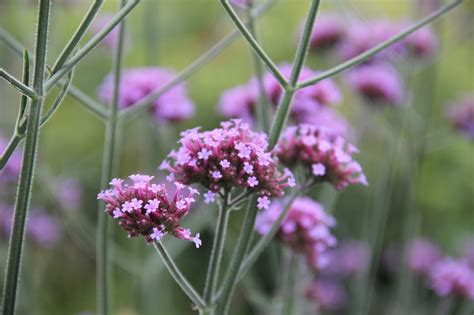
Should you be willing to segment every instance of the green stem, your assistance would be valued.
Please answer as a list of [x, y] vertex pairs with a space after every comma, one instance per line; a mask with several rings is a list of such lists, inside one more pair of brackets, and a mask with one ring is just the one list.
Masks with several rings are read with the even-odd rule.
[[[26, 139], [20, 176], [18, 187], [12, 228], [7, 257], [7, 261], [3, 291], [2, 315], [11, 315], [15, 314], [16, 297], [20, 270], [25, 228], [26, 218], [28, 212], [34, 175], [39, 133], [40, 117], [44, 98], [40, 97], [32, 100], [29, 110], [29, 115], [26, 132]], [[37, 95], [43, 95], [44, 71], [45, 67], [47, 44], [48, 29], [50, 17], [50, 0], [41, 0], [39, 4], [38, 19], [36, 36], [34, 73], [33, 86], [34, 90]]]
[[14, 152], [16, 148], [19, 144], [23, 138], [18, 134], [16, 132], [10, 140], [0, 158], [0, 172], [3, 170], [9, 160], [9, 159]]
[[[88, 96], [83, 92], [73, 85], [71, 84], [68, 90], [68, 94], [73, 97], [77, 100], [83, 105], [91, 112], [95, 114], [104, 121], [107, 117], [107, 113], [105, 109], [104, 110], [104, 105], [99, 103]], [[7, 31], [0, 27], [0, 39], [10, 48], [15, 52], [20, 55], [23, 53], [23, 48], [20, 42], [19, 42], [12, 36]], [[65, 83], [65, 79], [61, 79], [59, 84], [63, 87]]]
[[0, 77], [4, 79], [8, 82], [16, 89], [24, 95], [25, 95], [33, 99], [37, 97], [37, 95], [34, 90], [23, 84], [23, 83], [7, 72], [2, 68], [0, 68]]
[[204, 299], [207, 305], [211, 305], [214, 294], [217, 281], [219, 277], [219, 272], [224, 250], [225, 240], [227, 232], [227, 228], [230, 210], [228, 209], [229, 201], [229, 197], [227, 193], [223, 198], [222, 203], [219, 210], [219, 215], [212, 250], [205, 283], [204, 295]]
[[103, 3], [103, 0], [95, 0], [91, 6], [75, 32], [70, 40], [64, 49], [61, 53], [51, 70], [52, 74], [56, 73], [64, 64], [77, 46], [84, 35], [88, 29], [93, 20], [96, 16]]
[[227, 13], [246, 40], [254, 51], [265, 64], [266, 66], [283, 88], [287, 88], [288, 84], [287, 80], [274, 63], [271, 59], [265, 52], [251, 33], [246, 27], [244, 22], [242, 21], [229, 3], [229, 0], [221, 0], [221, 3]]
[[206, 309], [206, 304], [202, 298], [193, 287], [181, 272], [172, 259], [164, 247], [160, 242], [155, 242], [154, 246], [161, 257], [164, 264], [175, 281], [180, 287], [183, 291], [199, 309]]
[[[133, 105], [121, 111], [120, 116], [121, 119], [130, 117], [143, 111], [149, 108], [155, 100], [175, 86], [179, 84], [189, 77], [209, 62], [222, 51], [238, 38], [239, 32], [238, 30], [234, 30], [223, 38], [202, 55], [193, 62], [160, 88], [149, 94]], [[251, 12], [254, 18], [259, 16], [269, 9], [275, 0], [269, 0]]]
[[224, 278], [223, 281], [222, 292], [219, 303], [217, 307], [217, 314], [222, 315], [227, 314], [230, 304], [232, 295], [237, 283], [237, 278], [239, 269], [244, 257], [244, 256], [248, 249], [258, 210], [256, 205], [257, 197], [255, 194], [249, 199], [248, 205], [238, 240]]
[[[105, 139], [101, 180], [101, 187], [105, 188], [117, 170], [120, 152], [119, 148], [120, 144], [119, 135], [120, 137], [120, 127], [117, 119], [119, 108], [120, 81], [125, 25], [125, 18], [119, 23], [119, 39], [114, 51], [115, 52], [113, 66], [114, 91], [108, 119], [106, 125]], [[97, 228], [97, 303], [97, 310], [98, 314], [103, 315], [109, 314], [110, 294], [110, 272], [109, 235], [108, 221], [105, 215], [103, 202], [100, 201]], [[121, 0], [121, 7], [123, 7], [125, 1]]]
[[297, 90], [314, 84], [322, 80], [333, 76], [363, 62], [374, 55], [393, 44], [399, 41], [425, 25], [428, 24], [457, 6], [462, 3], [463, 0], [456, 0], [451, 3], [442, 7], [425, 18], [419, 21], [404, 31], [401, 32], [387, 40], [364, 52], [333, 68], [323, 72], [314, 78], [306, 80], [297, 85]]
[[46, 81], [45, 86], [45, 92], [49, 91], [60, 79], [70, 72], [73, 67], [78, 63], [87, 55], [110, 33], [134, 8], [138, 4], [140, 0], [130, 0], [127, 4], [122, 7], [115, 15], [106, 25], [105, 27], [94, 36], [78, 50], [76, 54], [71, 57], [68, 62], [64, 63], [62, 67]]
[[307, 55], [312, 31], [315, 20], [319, 7], [320, 0], [313, 0], [305, 24], [301, 39], [299, 43], [295, 57], [292, 71], [289, 82], [289, 87], [285, 89], [284, 94], [277, 109], [270, 131], [269, 142], [270, 148], [273, 148], [277, 143], [281, 133], [287, 122], [291, 109], [292, 100], [296, 90], [296, 87], [299, 76]]
[[[265, 132], [268, 132], [269, 126], [268, 127], [269, 122], [268, 107], [269, 103], [266, 95], [263, 80], [264, 70], [263, 65], [261, 61], [256, 53], [252, 52], [253, 61], [254, 65], [256, 81], [258, 86], [258, 103], [256, 107], [257, 119], [257, 124], [259, 128]], [[251, 14], [252, 2], [250, 2], [248, 9], [248, 18], [247, 16], [248, 23], [248, 27], [251, 34], [255, 39], [258, 43], [258, 40], [255, 22], [256, 22], [254, 18]]]
[[55, 99], [52, 104], [48, 109], [46, 113], [42, 115], [41, 120], [40, 127], [41, 127], [48, 122], [58, 109], [67, 94], [71, 84], [73, 75], [73, 71], [71, 71], [68, 75], [66, 82], [62, 87], [61, 91]]
[[283, 296], [283, 300], [282, 315], [289, 315], [293, 314], [294, 308], [295, 284], [296, 286], [298, 256], [294, 253], [289, 253], [289, 258], [288, 256], [289, 261], [287, 265], [287, 269], [285, 273], [287, 278], [284, 281], [282, 290]]

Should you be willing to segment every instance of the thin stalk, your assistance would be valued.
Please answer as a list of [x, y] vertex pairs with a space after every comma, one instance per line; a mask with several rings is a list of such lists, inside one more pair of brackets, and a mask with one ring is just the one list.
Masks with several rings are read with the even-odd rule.
[[[12, 228], [8, 250], [5, 277], [3, 289], [2, 315], [12, 315], [15, 313], [16, 299], [20, 270], [26, 219], [29, 206], [34, 175], [39, 133], [40, 117], [44, 98], [41, 97], [33, 99], [29, 108], [28, 119], [26, 133], [26, 140], [17, 192]], [[35, 49], [35, 57], [33, 87], [36, 95], [43, 95], [44, 84], [44, 73], [46, 57], [48, 30], [50, 18], [50, 0], [40, 0], [39, 5]]]
[[295, 287], [296, 283], [298, 256], [294, 253], [289, 253], [289, 262], [287, 266], [286, 274], [286, 278], [283, 284], [282, 292], [283, 294], [283, 305], [281, 315], [289, 315], [293, 314], [294, 308]]
[[297, 90], [314, 84], [322, 80], [333, 76], [363, 62], [374, 55], [393, 44], [401, 40], [415, 31], [446, 13], [462, 3], [464, 0], [456, 0], [442, 7], [425, 18], [420, 20], [405, 30], [393, 36], [389, 39], [364, 52], [333, 68], [323, 72], [311, 79], [306, 80], [297, 85]]
[[281, 86], [286, 89], [288, 85], [288, 83], [286, 79], [275, 64], [271, 59], [266, 53], [245, 25], [245, 24], [239, 17], [230, 4], [228, 0], [221, 0], [221, 3], [227, 13], [246, 40], [254, 51], [264, 63], [269, 70], [274, 76]]
[[212, 250], [205, 283], [204, 295], [204, 299], [207, 305], [211, 306], [219, 274], [220, 267], [224, 251], [225, 239], [226, 238], [229, 215], [230, 212], [228, 208], [229, 202], [229, 197], [227, 193], [223, 199], [219, 209], [219, 215]]
[[[264, 70], [263, 65], [260, 59], [256, 53], [252, 52], [253, 61], [254, 65], [255, 75], [258, 88], [258, 103], [256, 107], [257, 119], [257, 124], [259, 128], [265, 132], [268, 132], [269, 126], [269, 118], [268, 107], [269, 103], [266, 95], [263, 80]], [[256, 27], [256, 22], [254, 18], [251, 13], [252, 6], [252, 2], [250, 2], [247, 12], [248, 27], [251, 34], [255, 39], [258, 43], [258, 39]]]
[[41, 127], [48, 122], [58, 109], [67, 93], [70, 87], [72, 80], [73, 75], [73, 71], [71, 71], [68, 75], [66, 82], [63, 86], [57, 97], [55, 99], [52, 104], [48, 109], [46, 113], [42, 115], [41, 120], [40, 127]]
[[[107, 117], [107, 113], [104, 105], [99, 103], [88, 96], [78, 88], [71, 84], [69, 89], [68, 94], [73, 97], [77, 100], [83, 105], [91, 112], [97, 115], [101, 120], [105, 120]], [[21, 55], [23, 51], [23, 46], [10, 34], [4, 29], [0, 27], [0, 40], [2, 41], [17, 54]], [[59, 84], [63, 87], [65, 83], [65, 79], [61, 79]]]
[[16, 132], [10, 140], [0, 158], [0, 172], [3, 170], [9, 160], [11, 156], [14, 152], [16, 148], [19, 144], [23, 138], [18, 134]]
[[103, 3], [103, 0], [95, 0], [91, 6], [75, 32], [70, 40], [58, 58], [51, 70], [51, 74], [56, 73], [64, 64], [77, 46], [90, 26], [93, 20], [96, 16]]
[[289, 88], [285, 89], [284, 94], [277, 109], [270, 131], [269, 142], [270, 148], [272, 148], [276, 145], [281, 133], [287, 122], [291, 109], [292, 100], [296, 90], [297, 82], [308, 52], [311, 34], [318, 10], [320, 1], [318, 0], [313, 0], [306, 20], [304, 29], [297, 50], [294, 60], [293, 67], [289, 82]]
[[[101, 182], [101, 187], [105, 188], [112, 177], [113, 177], [117, 170], [120, 152], [119, 147], [120, 126], [117, 119], [119, 108], [119, 100], [122, 59], [124, 40], [125, 18], [119, 23], [119, 39], [114, 51], [113, 70], [114, 88], [112, 101], [110, 106], [108, 119], [106, 125]], [[100, 201], [97, 228], [97, 254], [96, 258], [97, 270], [97, 310], [98, 314], [105, 315], [109, 314], [110, 304], [110, 271], [109, 234], [108, 221], [105, 214], [103, 202]], [[125, 1], [122, 0], [120, 5], [123, 8]]]
[[155, 242], [154, 246], [161, 257], [166, 267], [173, 278], [183, 291], [199, 309], [206, 309], [206, 304], [202, 298], [185, 277], [176, 265], [173, 260], [170, 256], [167, 251], [161, 243], [162, 242]]
[[37, 97], [37, 95], [34, 90], [25, 85], [19, 80], [17, 79], [12, 75], [7, 72], [2, 68], [0, 68], [0, 77], [2, 78], [9, 83], [17, 90], [23, 94], [33, 99]]
[[[196, 59], [189, 65], [161, 87], [152, 92], [133, 105], [121, 111], [120, 116], [121, 119], [131, 117], [148, 109], [155, 100], [175, 86], [182, 82], [200, 69], [238, 38], [239, 32], [238, 30], [234, 30], [227, 35], [218, 42], [202, 55]], [[254, 18], [258, 17], [269, 9], [274, 4], [275, 0], [269, 0], [253, 10], [251, 14]]]
[[76, 54], [71, 57], [68, 62], [64, 63], [62, 67], [46, 81], [45, 86], [45, 92], [49, 91], [60, 79], [70, 72], [73, 67], [78, 63], [87, 55], [110, 33], [134, 8], [138, 4], [140, 0], [129, 0], [127, 4], [122, 7], [106, 25], [105, 27], [94, 36], [78, 50]]
[[254, 194], [249, 200], [244, 219], [236, 246], [232, 256], [223, 281], [222, 292], [219, 303], [217, 306], [217, 314], [222, 315], [227, 314], [229, 308], [232, 295], [237, 283], [237, 278], [239, 269], [245, 254], [249, 248], [251, 236], [252, 234], [258, 210], [256, 204], [257, 200], [257, 196]]

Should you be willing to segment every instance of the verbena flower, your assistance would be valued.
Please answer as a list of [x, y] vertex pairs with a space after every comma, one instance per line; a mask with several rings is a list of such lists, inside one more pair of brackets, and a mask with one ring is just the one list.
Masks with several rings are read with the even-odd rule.
[[404, 46], [405, 45], [408, 55], [418, 59], [425, 60], [431, 58], [435, 53], [438, 46], [438, 41], [436, 36], [433, 32], [429, 27], [424, 27], [407, 36], [403, 41]]
[[281, 196], [284, 188], [291, 185], [292, 174], [281, 174], [277, 168], [277, 160], [273, 154], [269, 152], [266, 134], [252, 131], [248, 125], [240, 120], [232, 120], [221, 123], [221, 127], [208, 131], [201, 132], [198, 128], [191, 129], [182, 133], [179, 141], [181, 145], [177, 151], [173, 151], [168, 155], [168, 159], [163, 162], [160, 168], [169, 171], [175, 180], [184, 184], [198, 183], [211, 191], [205, 195], [206, 202], [214, 202], [215, 194], [224, 191], [228, 192], [234, 188], [241, 188], [256, 193], [262, 197]]
[[300, 117], [301, 123], [309, 124], [314, 126], [322, 130], [331, 137], [335, 137], [339, 136], [348, 139], [353, 140], [356, 138], [356, 134], [355, 130], [351, 127], [348, 121], [340, 114], [336, 111], [331, 108], [325, 107], [319, 110], [315, 115], [308, 115]]
[[[113, 15], [109, 13], [105, 13], [96, 17], [93, 22], [91, 26], [91, 30], [94, 34], [97, 33], [102, 30], [111, 19], [112, 19]], [[112, 50], [116, 48], [119, 38], [120, 34], [119, 33], [119, 29], [118, 24], [102, 41], [106, 48]]]
[[378, 103], [392, 105], [396, 105], [401, 103], [403, 99], [404, 93], [403, 81], [396, 69], [386, 63], [375, 63], [373, 64], [360, 66], [355, 68], [347, 73], [346, 78], [350, 87], [364, 98], [373, 103]]
[[[130, 107], [157, 89], [161, 88], [175, 76], [175, 72], [171, 69], [163, 68], [135, 68], [123, 70], [120, 84], [119, 105], [122, 108]], [[187, 95], [186, 85], [183, 83], [173, 87], [153, 101], [153, 113], [156, 120], [161, 121], [169, 121], [174, 122], [190, 118], [194, 113], [194, 105]], [[114, 87], [112, 75], [109, 75], [102, 84], [99, 89], [99, 97], [103, 102], [110, 103], [112, 100]]]
[[368, 184], [365, 176], [359, 163], [352, 159], [352, 155], [358, 151], [356, 148], [341, 137], [332, 137], [316, 127], [311, 125], [307, 125], [303, 124], [296, 127], [288, 127], [284, 132], [277, 146], [277, 153], [278, 157], [283, 164], [291, 169], [301, 166], [306, 170], [306, 176], [316, 183], [321, 182], [327, 182], [332, 184], [336, 189], [340, 190], [351, 184]]
[[[342, 97], [337, 85], [330, 79], [326, 79], [310, 86], [302, 89], [295, 93], [291, 113], [291, 117], [297, 122], [301, 122], [311, 116], [316, 116], [321, 108], [339, 103]], [[218, 107], [221, 114], [230, 118], [240, 118], [248, 122], [253, 122], [256, 110], [255, 108], [259, 98], [259, 90], [256, 78], [254, 78], [247, 83], [225, 91], [220, 98]], [[278, 82], [270, 72], [263, 75], [263, 82], [266, 99], [274, 106], [277, 106], [283, 94], [283, 90]], [[300, 74], [299, 80], [304, 80], [315, 76], [319, 73], [304, 66]], [[287, 79], [291, 76], [292, 67], [290, 64], [282, 64], [278, 68]]]
[[176, 183], [176, 189], [173, 195], [169, 195], [168, 190], [164, 184], [160, 184], [152, 183], [153, 176], [141, 175], [138, 174], [129, 176], [130, 182], [126, 182], [121, 179], [113, 179], [110, 184], [113, 187], [98, 194], [98, 199], [103, 200], [106, 204], [105, 212], [115, 220], [121, 227], [127, 231], [129, 237], [134, 237], [143, 236], [147, 243], [161, 240], [165, 235], [170, 234], [177, 238], [194, 242], [197, 248], [201, 247], [201, 242], [199, 232], [194, 236], [191, 235], [191, 230], [181, 227], [181, 220], [188, 214], [191, 204], [196, 201], [193, 196], [198, 193], [195, 189]]
[[334, 311], [343, 308], [346, 303], [347, 298], [347, 294], [342, 284], [332, 279], [321, 278], [323, 279], [317, 279], [312, 282], [306, 290], [306, 298], [314, 301], [321, 310], [326, 311]]
[[[336, 245], [336, 239], [331, 233], [331, 229], [336, 223], [335, 219], [331, 216], [326, 214], [322, 205], [307, 197], [300, 197], [293, 202], [276, 235], [277, 239], [296, 252], [305, 254], [311, 265], [318, 269], [322, 267], [322, 264], [326, 261], [324, 256], [327, 249]], [[255, 228], [260, 234], [264, 235], [268, 233], [272, 225], [283, 210], [282, 204], [278, 202], [274, 202], [268, 209], [260, 213], [257, 219]]]
[[323, 273], [340, 277], [347, 277], [357, 275], [365, 271], [368, 267], [370, 260], [370, 250], [368, 245], [366, 242], [355, 240], [346, 240], [346, 241], [339, 243], [337, 247], [329, 251], [327, 255], [328, 263], [326, 268], [322, 271]]
[[[42, 208], [33, 208], [30, 209], [26, 227], [26, 232], [27, 238], [39, 246], [49, 248], [54, 246], [60, 238], [61, 234], [60, 224], [56, 219], [48, 214]], [[11, 233], [13, 216], [13, 207], [9, 205], [0, 202], [0, 234], [3, 238], [8, 239]]]
[[462, 260], [456, 260], [452, 258], [445, 258], [434, 265], [434, 266], [431, 272], [431, 286], [438, 295], [443, 296], [454, 295], [466, 299], [474, 300], [474, 271], [469, 266], [467, 262]]
[[441, 252], [440, 248], [427, 239], [423, 238], [418, 238], [412, 241], [408, 249], [407, 258], [407, 263], [409, 268], [414, 272], [421, 275], [427, 275], [430, 273], [431, 269], [436, 262], [441, 258]]
[[[310, 41], [310, 49], [316, 51], [325, 51], [333, 48], [339, 45], [344, 38], [346, 34], [346, 27], [343, 18], [330, 14], [318, 14], [318, 16], [313, 27], [311, 36]], [[298, 38], [300, 37], [303, 29], [301, 26], [298, 34]]]
[[450, 107], [448, 114], [452, 124], [455, 129], [466, 136], [469, 140], [474, 140], [474, 94], [470, 94], [465, 96]]

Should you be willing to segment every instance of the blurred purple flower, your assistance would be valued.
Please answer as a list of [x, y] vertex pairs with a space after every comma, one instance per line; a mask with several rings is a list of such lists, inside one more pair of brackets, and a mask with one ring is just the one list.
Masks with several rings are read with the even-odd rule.
[[[0, 173], [0, 184], [16, 180], [20, 172], [21, 168], [22, 159], [22, 155], [18, 147], [11, 156], [4, 169]], [[0, 135], [0, 155], [3, 153], [8, 144], [8, 140]]]
[[59, 179], [59, 182], [57, 186], [56, 193], [56, 197], [60, 205], [63, 209], [70, 210], [77, 210], [80, 206], [82, 195], [82, 188], [80, 185], [79, 181], [73, 178], [67, 178], [65, 179]]
[[438, 46], [438, 41], [435, 35], [429, 27], [425, 27], [420, 29], [408, 36], [402, 41], [405, 46], [408, 54], [418, 59], [425, 60], [431, 58], [435, 53]]
[[334, 138], [339, 136], [348, 139], [352, 141], [356, 138], [355, 130], [351, 127], [345, 118], [336, 111], [330, 108], [324, 107], [317, 111], [315, 115], [309, 115], [301, 117], [301, 123], [313, 125], [317, 128], [321, 130], [329, 136]]
[[229, 2], [233, 5], [238, 7], [242, 9], [244, 9], [248, 7], [249, 5], [254, 4], [252, 3], [256, 0], [230, 0]]
[[448, 115], [454, 128], [471, 140], [474, 140], [474, 94], [470, 94], [465, 96], [450, 107]]
[[473, 269], [474, 267], [474, 236], [472, 236], [464, 241], [463, 251], [463, 255], [464, 259], [466, 259]]
[[[325, 261], [324, 255], [328, 248], [335, 246], [336, 242], [336, 238], [332, 235], [330, 230], [336, 223], [335, 219], [331, 216], [326, 214], [322, 205], [307, 197], [300, 197], [293, 202], [287, 215], [283, 221], [280, 227], [276, 237], [293, 250], [299, 252], [306, 254], [309, 261], [316, 269], [320, 269]], [[269, 208], [260, 213], [257, 219], [255, 228], [260, 234], [264, 235], [268, 233], [273, 223], [284, 209], [282, 209], [282, 204], [278, 202], [274, 202]]]
[[332, 275], [345, 277], [357, 275], [365, 271], [368, 267], [370, 256], [370, 252], [368, 244], [366, 242], [355, 240], [346, 240], [328, 253], [328, 264], [327, 268], [323, 270], [323, 273]]
[[[104, 14], [97, 16], [94, 20], [91, 25], [91, 31], [95, 34], [102, 30], [106, 25], [112, 18], [114, 14], [108, 13], [104, 13]], [[108, 48], [106, 49], [112, 50], [116, 48], [119, 38], [119, 29], [118, 25], [103, 39], [102, 43]]]
[[438, 295], [442, 296], [455, 295], [465, 299], [474, 300], [474, 271], [469, 266], [467, 262], [462, 260], [458, 260], [448, 257], [441, 260], [435, 264], [431, 272], [431, 281], [432, 287]]
[[350, 87], [366, 99], [374, 103], [379, 103], [393, 105], [401, 103], [404, 95], [404, 89], [402, 80], [398, 72], [391, 65], [384, 63], [375, 63], [377, 64], [364, 65], [356, 68], [347, 73], [346, 78]]
[[[340, 103], [342, 96], [337, 86], [332, 79], [325, 79], [313, 85], [300, 90], [295, 94], [291, 114], [292, 118], [297, 122], [300, 122], [308, 117], [317, 115], [317, 112], [323, 107]], [[224, 92], [221, 97], [218, 105], [220, 113], [229, 118], [240, 118], [248, 122], [252, 122], [255, 112], [255, 107], [258, 102], [259, 91], [256, 78], [252, 78], [248, 83], [235, 87]], [[283, 90], [278, 82], [271, 73], [266, 73], [263, 78], [263, 83], [266, 97], [276, 108], [282, 96]], [[300, 74], [299, 80], [304, 80], [315, 76], [319, 73], [308, 68], [303, 68]], [[289, 64], [282, 64], [279, 68], [282, 73], [286, 78], [290, 77], [292, 66]]]
[[[121, 108], [130, 107], [154, 91], [162, 87], [175, 77], [175, 73], [173, 70], [164, 68], [134, 68], [123, 71], [120, 86], [119, 104]], [[156, 120], [161, 121], [169, 121], [174, 122], [190, 118], [194, 113], [194, 105], [187, 95], [186, 85], [183, 83], [172, 88], [157, 98], [153, 103], [153, 110]], [[109, 74], [99, 89], [99, 97], [103, 102], [108, 103], [112, 102], [113, 92], [113, 77]]]
[[431, 271], [431, 269], [436, 262], [441, 258], [441, 251], [439, 247], [434, 244], [429, 240], [424, 238], [419, 238], [412, 241], [408, 249], [407, 258], [407, 262], [408, 266], [412, 271], [421, 275], [428, 275]]
[[[310, 40], [310, 48], [315, 51], [323, 51], [331, 49], [337, 46], [344, 38], [346, 34], [346, 29], [343, 18], [330, 14], [318, 14], [315, 24], [314, 24]], [[302, 24], [298, 32], [298, 37], [301, 36], [304, 24]]]
[[347, 298], [347, 294], [344, 288], [341, 284], [334, 280], [328, 279], [317, 279], [313, 281], [306, 291], [306, 297], [314, 301], [321, 310], [326, 311], [332, 311], [337, 310], [343, 308], [346, 302]]

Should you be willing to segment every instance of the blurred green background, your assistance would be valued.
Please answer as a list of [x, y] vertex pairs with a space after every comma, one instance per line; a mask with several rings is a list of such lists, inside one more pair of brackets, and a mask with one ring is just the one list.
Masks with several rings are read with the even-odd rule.
[[[406, 105], [396, 109], [376, 110], [364, 106], [359, 98], [345, 88], [340, 77], [335, 77], [344, 92], [343, 104], [338, 108], [359, 133], [358, 147], [362, 150], [358, 157], [368, 177], [370, 187], [351, 187], [336, 196], [329, 187], [313, 193], [330, 208], [338, 220], [337, 237], [365, 238], [373, 229], [369, 222], [383, 206], [389, 210], [384, 243], [400, 242], [407, 223], [416, 220], [416, 234], [427, 235], [443, 246], [447, 253], [455, 253], [460, 240], [474, 232], [474, 144], [452, 130], [446, 117], [446, 105], [465, 93], [474, 91], [473, 1], [467, 2], [435, 23], [440, 41], [440, 48], [434, 60], [424, 66], [401, 61], [400, 70], [404, 76], [408, 95]], [[43, 205], [52, 214], [60, 218], [65, 232], [59, 244], [50, 250], [26, 245], [19, 299], [19, 314], [38, 314], [53, 315], [93, 313], [95, 308], [95, 259], [94, 238], [104, 130], [103, 124], [71, 98], [67, 97], [59, 110], [41, 133], [39, 160], [33, 203]], [[124, 67], [159, 66], [183, 69], [233, 28], [217, 0], [143, 0], [127, 20], [128, 43], [124, 61]], [[253, 75], [252, 59], [246, 42], [240, 38], [187, 81], [189, 93], [197, 108], [194, 119], [172, 126], [156, 126], [146, 114], [127, 122], [123, 129], [120, 177], [139, 172], [154, 174], [163, 157], [173, 148], [179, 132], [190, 127], [201, 126], [205, 129], [216, 127], [221, 119], [216, 113], [216, 104], [223, 90], [245, 82]], [[166, 272], [152, 249], [139, 239], [127, 240], [124, 233], [114, 226], [114, 314], [192, 314], [188, 302]], [[258, 21], [260, 38], [267, 52], [277, 63], [292, 60], [295, 49], [295, 33], [309, 6], [309, 1], [281, 0]], [[205, 232], [213, 222], [215, 208], [201, 206], [184, 221], [202, 233], [204, 245], [199, 251], [189, 244], [169, 239], [167, 243], [185, 272], [199, 289], [203, 284], [212, 235]], [[394, 1], [335, 0], [322, 2], [322, 12], [334, 12], [344, 18], [352, 18], [364, 21], [379, 18], [406, 20], [415, 18], [415, 0]], [[85, 13], [90, 1], [57, 1], [53, 5], [48, 55], [49, 64], [53, 63]], [[33, 1], [0, 1], [0, 26], [9, 31], [32, 51], [36, 9]], [[111, 69], [111, 52], [100, 45], [76, 67], [73, 84], [95, 98], [98, 86]], [[80, 210], [70, 213], [61, 212], [50, 200], [55, 177], [77, 177], [84, 189]], [[13, 129], [19, 95], [3, 81], [0, 85], [0, 133], [9, 138]], [[0, 42], [0, 65], [19, 78], [21, 73], [21, 58]], [[238, 290], [232, 314], [254, 314], [252, 303], [245, 302], [247, 290]], [[426, 151], [418, 167], [413, 168], [413, 144], [426, 138]], [[329, 59], [310, 54], [308, 64], [315, 69], [325, 69], [333, 65]], [[426, 133], [416, 133], [418, 121], [429, 119], [422, 114], [427, 107], [434, 109]], [[230, 243], [235, 238], [241, 214], [236, 214], [232, 220]], [[116, 11], [118, 1], [106, 1], [100, 13]], [[388, 167], [392, 170], [389, 187], [385, 186], [381, 175]], [[2, 239], [0, 266], [5, 263], [6, 241]], [[401, 125], [404, 116], [409, 125]], [[13, 204], [13, 196], [5, 202]]]

